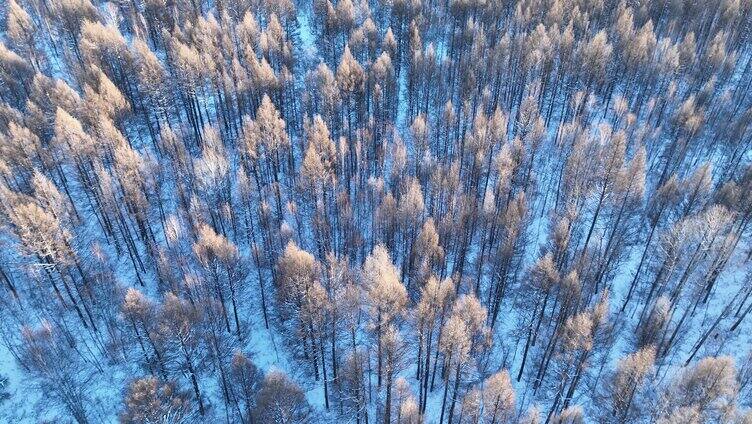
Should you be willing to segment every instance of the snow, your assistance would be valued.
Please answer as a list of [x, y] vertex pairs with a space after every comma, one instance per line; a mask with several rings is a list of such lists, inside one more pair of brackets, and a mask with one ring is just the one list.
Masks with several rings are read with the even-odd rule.
[[[294, 361], [289, 355], [274, 325], [269, 329], [264, 328], [258, 308], [258, 298], [249, 302], [252, 307], [243, 314], [249, 319], [250, 337], [246, 343], [246, 351], [251, 352], [254, 363], [266, 372], [282, 370], [305, 388], [308, 401], [320, 411], [324, 422], [337, 422], [336, 414], [323, 412], [324, 396], [322, 384], [312, 384], [309, 378], [296, 371]], [[0, 344], [0, 374], [8, 377], [11, 399], [0, 406], [0, 421], [23, 423], [37, 422], [43, 419], [55, 420], [54, 412], [47, 410], [47, 417], [35, 406], [44, 400], [38, 390], [34, 390], [6, 346]], [[505, 299], [496, 334], [496, 349], [490, 360], [490, 370], [505, 364], [509, 369], [518, 393], [520, 413], [535, 400], [527, 394], [530, 385], [516, 381], [516, 372], [519, 368], [520, 354], [517, 346], [509, 346], [508, 335], [516, 325], [517, 317], [507, 313], [516, 299]], [[92, 415], [104, 422], [115, 421], [118, 411], [113, 405], [120, 406], [122, 393], [127, 377], [126, 370], [108, 366], [105, 372], [97, 373], [93, 386]], [[748, 246], [739, 246], [718, 283], [713, 298], [729, 299], [743, 284], [749, 283], [743, 260]], [[622, 264], [610, 284], [613, 289], [611, 308], [614, 313], [620, 308], [639, 261], [642, 245], [633, 247], [626, 262]], [[547, 240], [549, 217], [542, 214], [534, 217], [530, 227], [532, 232], [522, 269], [532, 264]], [[693, 328], [686, 338], [683, 348], [677, 351], [674, 363], [680, 364], [699, 335], [716, 317], [724, 305], [719, 302], [711, 302], [702, 306], [703, 328]], [[706, 345], [700, 353], [730, 353], [741, 357], [749, 347], [750, 322], [746, 322], [727, 346]], [[298, 16], [303, 54], [312, 60], [319, 55], [308, 12], [301, 10]], [[399, 83], [398, 127], [403, 131], [407, 128], [406, 73], [402, 73]], [[428, 423], [437, 422], [444, 390], [437, 388], [428, 397]], [[128, 260], [124, 255], [118, 263], [118, 275], [125, 284], [136, 286], [136, 280]], [[627, 331], [624, 336], [619, 339], [609, 358], [610, 365], [614, 366], [619, 356], [629, 351]], [[415, 393], [418, 392], [414, 363], [400, 374], [410, 382]], [[218, 400], [218, 387], [208, 378], [203, 382]], [[476, 245], [468, 254], [468, 264], [474, 263], [478, 253]], [[63, 77], [60, 62], [53, 61], [54, 74]], [[436, 49], [439, 59], [446, 55], [446, 46], [439, 44]], [[665, 366], [663, 375], [670, 375], [676, 370]], [[208, 104], [207, 109], [215, 109]]]

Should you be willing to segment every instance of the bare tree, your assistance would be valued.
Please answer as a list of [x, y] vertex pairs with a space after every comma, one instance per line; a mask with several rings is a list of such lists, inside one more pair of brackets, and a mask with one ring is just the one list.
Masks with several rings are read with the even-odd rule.
[[298, 385], [289, 379], [286, 375], [279, 372], [271, 372], [265, 377], [263, 385], [256, 395], [255, 406], [253, 414], [254, 422], [265, 423], [282, 423], [286, 424], [299, 423], [308, 423], [314, 420], [313, 412], [308, 404], [302, 391]]
[[186, 423], [193, 419], [190, 403], [185, 395], [183, 394], [171, 383], [164, 383], [153, 377], [147, 377], [131, 381], [127, 391], [124, 410], [120, 416], [120, 423]]

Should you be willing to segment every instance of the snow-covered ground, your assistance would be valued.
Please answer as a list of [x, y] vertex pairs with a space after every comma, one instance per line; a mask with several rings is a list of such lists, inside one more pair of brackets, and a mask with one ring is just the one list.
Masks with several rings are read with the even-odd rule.
[[[282, 337], [274, 325], [269, 329], [265, 329], [257, 306], [257, 298], [249, 302], [243, 315], [247, 317], [250, 337], [246, 341], [246, 351], [252, 353], [254, 363], [266, 372], [278, 369], [285, 372], [305, 389], [308, 401], [321, 413], [323, 422], [339, 422], [336, 413], [324, 411], [323, 385], [311, 383], [311, 379], [299, 372], [283, 343]], [[6, 346], [0, 344], [0, 373], [8, 378], [8, 390], [11, 399], [0, 405], [0, 421], [21, 423], [46, 421], [65, 421], [45, 406], [44, 395], [33, 387]], [[115, 366], [107, 366], [103, 372], [98, 372], [92, 382], [93, 403], [91, 407], [92, 417], [102, 422], [116, 421], [128, 375], [125, 370]], [[519, 369], [520, 363], [519, 347], [511, 345], [507, 337], [517, 324], [517, 317], [507, 313], [515, 299], [506, 299], [495, 335], [495, 349], [489, 360], [491, 369], [506, 364], [512, 373]], [[742, 284], [748, 284], [746, 256], [747, 246], [739, 245], [725, 268], [717, 286], [714, 298], [730, 298]], [[620, 268], [610, 283], [613, 290], [611, 308], [614, 313], [620, 308], [638, 264], [643, 245], [633, 246], [628, 259]], [[683, 346], [674, 353], [671, 364], [682, 364], [691, 346], [720, 313], [725, 304], [710, 301], [696, 312], [703, 317], [701, 327], [693, 327]], [[740, 358], [746, 355], [750, 347], [749, 338], [752, 323], [746, 321], [737, 332], [737, 337], [728, 339], [724, 344], [708, 343], [701, 352], [711, 354], [731, 354]], [[532, 264], [546, 241], [549, 227], [548, 216], [535, 216], [531, 227], [523, 269]], [[310, 61], [319, 58], [308, 12], [301, 10], [298, 16], [303, 53]], [[399, 82], [400, 89], [397, 127], [404, 132], [409, 125], [407, 121], [406, 78], [404, 73]], [[442, 400], [442, 390], [438, 388], [429, 395], [427, 423], [437, 423]], [[611, 366], [628, 350], [629, 334], [624, 330], [609, 358]], [[121, 258], [119, 276], [124, 284], [136, 286], [136, 282], [126, 258]], [[520, 412], [529, 406], [530, 399], [525, 392], [528, 388], [525, 381], [517, 383], [515, 378]], [[414, 393], [418, 393], [414, 361], [400, 374], [412, 385]], [[212, 398], [218, 399], [220, 395], [216, 382], [206, 379], [205, 383]], [[440, 44], [437, 49], [440, 58], [446, 54], [446, 46]], [[478, 254], [475, 247], [469, 254], [471, 264]], [[662, 376], [673, 374], [671, 367], [664, 367]], [[53, 70], [60, 74], [62, 66], [53, 63]], [[374, 348], [366, 342], [366, 347]], [[407, 356], [412, 358], [413, 351]]]

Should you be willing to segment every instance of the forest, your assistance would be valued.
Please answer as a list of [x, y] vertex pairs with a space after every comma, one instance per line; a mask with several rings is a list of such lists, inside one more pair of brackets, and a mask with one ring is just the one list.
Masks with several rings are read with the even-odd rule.
[[0, 423], [467, 424], [752, 424], [752, 0], [0, 0]]

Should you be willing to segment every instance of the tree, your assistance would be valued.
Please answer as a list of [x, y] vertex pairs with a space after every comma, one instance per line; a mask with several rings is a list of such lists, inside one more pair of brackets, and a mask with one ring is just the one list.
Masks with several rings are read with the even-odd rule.
[[355, 416], [356, 422], [360, 423], [362, 419], [368, 421], [368, 393], [370, 393], [370, 384], [366, 382], [364, 377], [366, 356], [364, 352], [355, 349], [347, 356], [339, 373], [339, 378], [338, 383], [340, 383], [342, 407], [343, 412], [351, 416]]
[[221, 303], [222, 313], [226, 322], [228, 319], [225, 304], [225, 300], [228, 290], [232, 308], [232, 312], [237, 334], [241, 338], [241, 324], [238, 311], [239, 304], [242, 300], [245, 289], [245, 279], [247, 274], [237, 247], [224, 237], [214, 232], [212, 228], [204, 224], [199, 230], [198, 240], [193, 244], [193, 250], [201, 266], [207, 275], [207, 280], [212, 281], [213, 290], [215, 299]]
[[[264, 186], [274, 183], [272, 189], [276, 197], [277, 219], [282, 220], [282, 205], [279, 175], [288, 168], [281, 167], [286, 163], [291, 167], [288, 171], [292, 171], [292, 157], [290, 141], [285, 129], [286, 124], [268, 95], [264, 95], [256, 113], [256, 119], [248, 121], [247, 127], [244, 131], [248, 141], [254, 146], [258, 146], [259, 150], [253, 149], [248, 151], [258, 157], [263, 167], [261, 175]], [[279, 155], [287, 155], [290, 160], [282, 163]]]
[[[143, 293], [136, 289], [132, 288], [127, 290], [122, 306], [123, 317], [128, 321], [129, 330], [133, 330], [133, 336], [138, 342], [146, 363], [149, 369], [157, 371], [163, 376], [166, 376], [164, 356], [162, 344], [157, 332], [158, 329], [154, 323], [156, 316], [156, 307]], [[153, 352], [154, 357], [150, 356]]]
[[277, 306], [281, 320], [289, 326], [287, 336], [292, 343], [303, 342], [296, 349], [297, 353], [302, 354], [302, 361], [309, 364], [317, 381], [319, 380], [319, 359], [321, 366], [325, 395], [325, 405], [329, 404], [327, 361], [325, 357], [325, 347], [331, 334], [324, 326], [328, 325], [327, 314], [330, 308], [330, 301], [328, 293], [321, 284], [321, 266], [310, 253], [300, 249], [291, 240], [277, 263]]
[[[304, 320], [304, 310], [308, 293], [319, 280], [320, 265], [311, 254], [299, 248], [294, 242], [289, 241], [277, 264], [276, 296], [278, 312], [283, 321], [294, 319]], [[301, 322], [304, 335], [309, 322]]]
[[85, 424], [89, 422], [90, 417], [88, 409], [91, 394], [89, 385], [93, 377], [90, 369], [81, 366], [81, 362], [74, 349], [59, 330], [54, 328], [50, 322], [45, 321], [39, 328], [23, 328], [19, 359], [23, 366], [30, 374], [34, 385], [47, 394], [46, 400], [62, 407], [78, 424]]
[[[355, 136], [355, 126], [360, 124], [359, 111], [359, 97], [363, 90], [365, 79], [365, 72], [357, 60], [353, 57], [349, 47], [345, 46], [337, 69], [336, 76], [338, 86], [343, 96], [345, 107], [345, 120], [347, 131], [347, 139], [348, 143], [353, 143]], [[351, 177], [356, 171], [356, 162], [354, 148], [349, 148], [350, 153], [346, 167], [345, 180], [349, 182]]]
[[[47, 25], [52, 24], [60, 35], [59, 38], [51, 39], [51, 43], [59, 42], [59, 47], [66, 53], [67, 65], [70, 67], [76, 66], [77, 63], [68, 55], [73, 54], [76, 60], [79, 64], [83, 64], [83, 59], [80, 49], [79, 43], [81, 36], [81, 31], [84, 23], [88, 21], [97, 21], [99, 16], [98, 12], [90, 0], [58, 0], [53, 2], [45, 11], [45, 18]], [[49, 26], [46, 31], [51, 32]]]
[[402, 314], [407, 303], [407, 291], [400, 281], [397, 271], [386, 249], [381, 245], [377, 245], [372, 252], [366, 259], [363, 265], [362, 278], [370, 310], [370, 316], [377, 343], [377, 385], [381, 387], [383, 376], [383, 358], [384, 334], [389, 325]]
[[[221, 207], [231, 204], [230, 166], [224, 144], [218, 131], [213, 127], [205, 127], [203, 133], [203, 143], [200, 157], [194, 160], [193, 170], [195, 174], [195, 181], [196, 187], [204, 196], [206, 203], [218, 205], [221, 212]], [[231, 228], [230, 224], [226, 223], [219, 211], [211, 209], [209, 213], [212, 226], [225, 235], [229, 233]]]
[[696, 417], [687, 422], [694, 420], [701, 422], [716, 421], [720, 422], [728, 419], [733, 415], [738, 384], [736, 380], [736, 371], [733, 358], [728, 357], [708, 357], [703, 359], [677, 376], [664, 394], [661, 403], [662, 407], [658, 412], [659, 418], [675, 422], [678, 415]]
[[552, 422], [558, 424], [584, 424], [584, 415], [582, 407], [578, 406], [574, 406], [565, 409], [558, 415], [552, 419]]
[[185, 395], [180, 392], [172, 383], [164, 383], [153, 377], [146, 377], [135, 380], [129, 384], [126, 396], [124, 400], [124, 410], [120, 415], [120, 422], [125, 424], [134, 423], [184, 423], [192, 420], [190, 403]]
[[[393, 404], [393, 389], [395, 378], [404, 367], [405, 344], [399, 331], [394, 325], [390, 324], [384, 329], [381, 342], [382, 344], [383, 361], [384, 387], [385, 396], [384, 407], [384, 415], [383, 419], [385, 424], [391, 423]], [[401, 402], [397, 401], [398, 416], [401, 416]]]
[[[560, 331], [562, 332], [561, 349], [557, 362], [560, 367], [556, 391], [552, 407], [548, 414], [549, 419], [558, 411], [560, 416], [566, 413], [579, 384], [585, 374], [590, 361], [603, 346], [604, 341], [607, 341], [608, 326], [608, 309], [609, 303], [608, 292], [605, 292], [591, 311], [587, 311], [568, 317]], [[558, 407], [561, 400], [561, 408]]]
[[420, 287], [425, 283], [434, 270], [437, 268], [444, 256], [444, 250], [439, 242], [439, 237], [433, 219], [429, 218], [424, 224], [413, 245], [409, 261], [411, 270], [408, 274], [411, 281], [416, 281]]
[[78, 221], [72, 216], [75, 210], [73, 210], [69, 199], [64, 198], [53, 181], [49, 179], [43, 174], [36, 169], [32, 178], [32, 182], [34, 189], [34, 196], [42, 207], [47, 210], [51, 211], [52, 215], [63, 223], [75, 224]]
[[[412, 265], [410, 261], [413, 254], [413, 249], [416, 238], [417, 229], [421, 224], [423, 215], [425, 208], [424, 199], [420, 183], [417, 179], [411, 179], [405, 182], [403, 192], [399, 198], [398, 209], [398, 218], [402, 226], [403, 250], [401, 257], [403, 258], [403, 265], [401, 274], [401, 278], [405, 278], [406, 272]], [[408, 292], [412, 291], [412, 283], [409, 277], [406, 285]], [[425, 230], [430, 231], [430, 227]]]
[[477, 298], [471, 295], [461, 295], [453, 305], [451, 315], [444, 325], [440, 342], [440, 348], [444, 356], [445, 373], [444, 382], [445, 386], [444, 390], [440, 422], [443, 421], [449, 387], [450, 375], [454, 369], [453, 386], [453, 392], [447, 413], [447, 422], [451, 423], [453, 418], [455, 404], [457, 400], [463, 372], [471, 358], [471, 355], [475, 354], [489, 343], [488, 334], [489, 330], [485, 325], [487, 314], [485, 308], [481, 305]]
[[[560, 276], [555, 264], [553, 255], [549, 253], [538, 259], [531, 269], [527, 285], [522, 287], [523, 293], [527, 293], [528, 302], [525, 302], [528, 312], [523, 315], [522, 320], [523, 330], [527, 332], [520, 368], [517, 377], [517, 381], [520, 381], [523, 375], [531, 346], [535, 346], [546, 312], [546, 308], [552, 291], [559, 282]], [[533, 301], [532, 310], [530, 308], [529, 300]]]
[[276, 283], [277, 303], [277, 308], [283, 320], [293, 318], [295, 314], [299, 314], [303, 304], [305, 292], [311, 288], [318, 279], [320, 265], [311, 254], [299, 248], [292, 240], [287, 245], [277, 264], [277, 279]]
[[57, 218], [34, 203], [19, 204], [14, 208], [10, 219], [16, 234], [23, 247], [23, 251], [28, 255], [36, 259], [33, 263], [37, 264], [43, 271], [53, 289], [55, 296], [63, 307], [69, 307], [58, 285], [61, 281], [67, 298], [83, 325], [88, 329], [91, 324], [96, 330], [96, 323], [94, 323], [86, 301], [82, 296], [78, 282], [71, 280], [70, 269], [79, 265], [78, 259], [72, 249], [70, 232], [62, 226]]
[[627, 423], [647, 416], [642, 399], [646, 396], [645, 388], [650, 383], [646, 381], [650, 376], [655, 360], [655, 347], [649, 346], [627, 355], [619, 360], [617, 367], [612, 376], [607, 379], [604, 387], [606, 403], [602, 406], [601, 419], [605, 422]]
[[199, 366], [206, 352], [202, 345], [200, 322], [203, 318], [201, 310], [192, 305], [187, 301], [171, 293], [167, 293], [161, 306], [158, 318], [160, 335], [165, 341], [167, 349], [167, 359], [175, 369], [190, 378], [191, 383], [200, 414], [205, 415], [204, 402], [199, 382]]
[[[440, 351], [439, 344], [444, 323], [455, 295], [455, 287], [453, 281], [448, 278], [442, 281], [432, 276], [421, 290], [421, 296], [416, 308], [417, 331], [419, 336], [418, 347], [419, 351], [417, 355], [418, 363], [418, 375], [420, 379], [419, 386], [419, 404], [421, 413], [425, 413], [429, 388], [429, 378], [431, 378], [431, 359], [433, 355], [434, 377], [437, 366], [438, 355]], [[436, 342], [433, 337], [438, 333]]]
[[62, 227], [58, 219], [50, 213], [33, 203], [17, 205], [12, 218], [17, 234], [29, 254], [38, 256], [41, 261], [52, 266], [59, 264], [63, 266], [70, 264], [73, 258], [70, 246], [71, 233]]
[[413, 397], [409, 397], [408, 399], [401, 403], [399, 410], [398, 422], [408, 424], [420, 424], [424, 422], [423, 416], [420, 414], [418, 405]]
[[39, 34], [37, 27], [29, 13], [20, 6], [16, 0], [10, 0], [8, 4], [7, 31], [8, 38], [15, 50], [21, 52], [22, 56], [30, 58], [32, 64], [37, 70], [41, 70], [45, 63], [40, 61], [45, 57], [39, 53], [37, 45]]
[[241, 421], [251, 420], [253, 416], [252, 412], [255, 407], [255, 403], [259, 390], [263, 387], [264, 377], [263, 372], [242, 352], [238, 351], [233, 354], [230, 371], [231, 386], [236, 398], [238, 411]]
[[[449, 369], [456, 369], [456, 374], [454, 378], [455, 384], [454, 394], [456, 395], [460, 381], [461, 366], [467, 362], [469, 358], [471, 343], [467, 327], [461, 318], [456, 315], [452, 315], [443, 327], [442, 337], [440, 346]], [[446, 372], [444, 393], [443, 397], [440, 421], [443, 422], [449, 388], [449, 372]], [[447, 421], [451, 422], [451, 418], [453, 414], [453, 404], [449, 409]]]
[[14, 52], [10, 50], [2, 43], [0, 43], [0, 81], [2, 81], [4, 86], [2, 91], [3, 97], [13, 104], [18, 106], [22, 105], [27, 95], [29, 85], [32, 80], [34, 71], [28, 62]]
[[314, 415], [300, 387], [281, 372], [274, 371], [267, 374], [264, 380], [263, 385], [256, 395], [253, 412], [254, 422], [263, 423], [275, 423], [288, 424], [299, 423], [304, 424], [314, 421]]
[[482, 399], [484, 407], [484, 421], [492, 423], [504, 423], [511, 419], [515, 406], [515, 393], [507, 370], [502, 370], [492, 375], [486, 379], [482, 392]]

